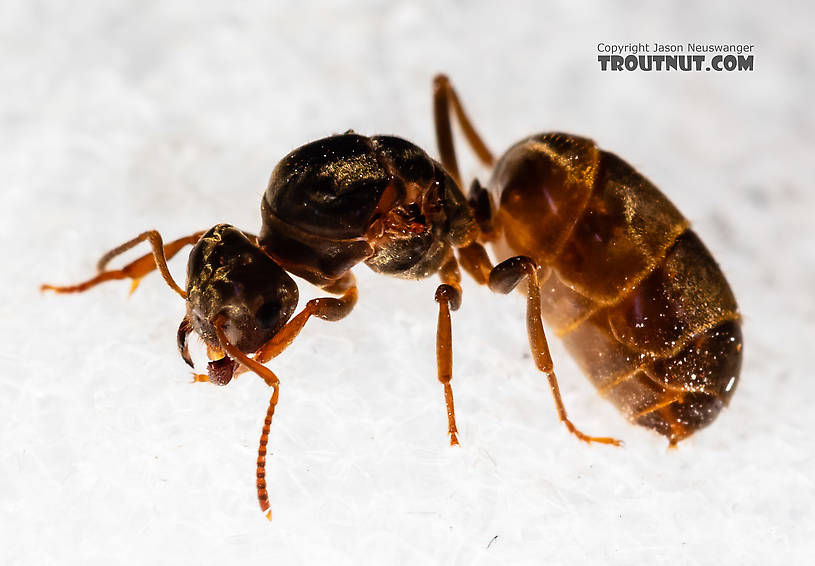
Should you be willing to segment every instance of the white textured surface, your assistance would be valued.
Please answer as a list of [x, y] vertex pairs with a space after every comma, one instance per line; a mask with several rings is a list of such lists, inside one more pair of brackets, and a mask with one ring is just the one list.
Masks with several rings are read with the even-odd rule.
[[[39, 2], [7, 0], [0, 16], [0, 234], [4, 249], [4, 297], [0, 309], [0, 564], [216, 563], [221, 564], [598, 564], [803, 564], [812, 555], [815, 518], [812, 351], [815, 332], [812, 160], [815, 131], [812, 8], [803, 2], [750, 6], [686, 1], [672, 11], [625, 1], [613, 8], [581, 2], [456, 5], [321, 2], [309, 8], [273, 8], [266, 2], [237, 2], [230, 8], [203, 7], [200, 2]], [[549, 392], [526, 353], [522, 300], [494, 296], [467, 280], [463, 309], [454, 315], [455, 389], [462, 447], [447, 448], [442, 392], [434, 368], [435, 283], [390, 280], [358, 268], [361, 300], [353, 316], [338, 324], [314, 322], [272, 366], [284, 383], [270, 441], [269, 478], [275, 521], [269, 525], [257, 510], [253, 480], [256, 443], [269, 391], [250, 374], [225, 388], [189, 384], [189, 373], [175, 352], [174, 335], [184, 304], [154, 276], [128, 300], [126, 283], [109, 284], [79, 296], [40, 296], [39, 282], [74, 282], [92, 274], [99, 254], [150, 226], [171, 238], [226, 221], [256, 231], [259, 201], [270, 169], [290, 148], [344, 129], [402, 135], [435, 153], [430, 112], [430, 79], [437, 70], [449, 73], [481, 131], [496, 152], [528, 133], [554, 129], [589, 135], [639, 168], [683, 210], [726, 271], [745, 317], [745, 366], [732, 406], [712, 427], [667, 453], [662, 438], [628, 424], [598, 396], [557, 344], [554, 353], [568, 410], [583, 430], [625, 438], [624, 449], [582, 445], [557, 424]], [[744, 41], [758, 46], [753, 73], [600, 73], [596, 59], [598, 41]], [[183, 258], [170, 266], [183, 279]], [[468, 154], [463, 170], [476, 173]]]

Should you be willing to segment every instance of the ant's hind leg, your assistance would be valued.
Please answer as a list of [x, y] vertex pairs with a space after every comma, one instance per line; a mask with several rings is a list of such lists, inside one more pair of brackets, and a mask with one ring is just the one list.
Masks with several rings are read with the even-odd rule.
[[532, 356], [538, 369], [546, 375], [555, 403], [558, 416], [570, 432], [585, 442], [595, 442], [607, 444], [620, 445], [621, 441], [607, 437], [591, 437], [578, 430], [568, 418], [561, 396], [541, 318], [541, 306], [537, 267], [533, 260], [525, 256], [518, 256], [505, 260], [493, 268], [487, 253], [480, 244], [476, 243], [458, 249], [460, 261], [467, 272], [480, 284], [487, 284], [492, 291], [497, 293], [508, 294], [518, 285], [523, 278], [527, 277], [527, 312], [526, 316], [527, 330]]
[[460, 187], [462, 186], [453, 141], [453, 137], [450, 119], [450, 113], [454, 113], [464, 134], [472, 149], [482, 163], [490, 167], [494, 165], [494, 157], [475, 129], [464, 111], [460, 101], [447, 76], [439, 73], [434, 79], [433, 86], [434, 112], [434, 120], [438, 147], [442, 163]]
[[[67, 286], [57, 286], [46, 284], [41, 285], [41, 291], [49, 290], [59, 293], [72, 293], [83, 292], [105, 281], [131, 278], [131, 294], [136, 288], [141, 278], [157, 268], [168, 285], [184, 299], [187, 294], [175, 282], [170, 273], [166, 262], [185, 246], [197, 242], [204, 232], [200, 232], [172, 241], [165, 245], [159, 233], [154, 230], [143, 232], [143, 233], [108, 252], [99, 260], [97, 267], [99, 272], [96, 276], [79, 284]], [[115, 257], [134, 247], [145, 240], [150, 241], [152, 252], [137, 259], [119, 270], [105, 270], [107, 263]]]
[[559, 390], [547, 341], [544, 333], [541, 316], [540, 290], [538, 285], [537, 265], [527, 256], [517, 256], [506, 260], [493, 268], [489, 275], [489, 286], [492, 291], [504, 294], [511, 292], [523, 278], [527, 277], [527, 330], [532, 356], [539, 370], [546, 375], [553, 395], [559, 419], [564, 423], [568, 430], [580, 439], [589, 443], [594, 442], [607, 444], [620, 445], [621, 441], [607, 437], [591, 437], [578, 430], [568, 418]]

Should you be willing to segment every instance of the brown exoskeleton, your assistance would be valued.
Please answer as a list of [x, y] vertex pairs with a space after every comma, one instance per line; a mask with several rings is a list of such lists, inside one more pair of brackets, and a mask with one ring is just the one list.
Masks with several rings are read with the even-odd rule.
[[[306, 144], [283, 158], [275, 168], [261, 204], [262, 228], [258, 237], [225, 224], [164, 244], [158, 232], [148, 231], [107, 253], [99, 262], [99, 275], [79, 285], [41, 288], [63, 293], [82, 292], [106, 280], [130, 278], [134, 288], [140, 279], [157, 267], [167, 283], [186, 301], [186, 314], [178, 330], [179, 352], [192, 367], [186, 339], [193, 330], [206, 343], [210, 357], [207, 375], [196, 374], [196, 380], [225, 385], [240, 371], [252, 370], [273, 389], [261, 436], [257, 462], [258, 496], [261, 508], [271, 518], [265, 479], [266, 444], [279, 392], [279, 379], [264, 365], [290, 345], [311, 316], [337, 321], [350, 313], [358, 297], [352, 268], [361, 261], [377, 272], [416, 280], [438, 274], [437, 365], [446, 403], [450, 444], [458, 443], [452, 391], [451, 312], [461, 304], [459, 264], [479, 283], [506, 294], [525, 280], [527, 330], [534, 362], [548, 379], [560, 419], [581, 441], [620, 444], [614, 438], [586, 436], [570, 422], [562, 403], [542, 321], [554, 329], [596, 387], [632, 421], [666, 435], [672, 445], [710, 423], [732, 395], [741, 365], [740, 317], [731, 290], [713, 258], [672, 204], [647, 180], [615, 155], [599, 150], [590, 140], [567, 134], [539, 134], [513, 145], [497, 162], [473, 128], [446, 76], [437, 76], [434, 83], [434, 113], [441, 163], [408, 141], [388, 136], [368, 137], [349, 132]], [[462, 191], [449, 116], [455, 115], [477, 157], [494, 170], [486, 190], [475, 180], [467, 200]], [[187, 244], [194, 245], [188, 260], [186, 289], [175, 284], [165, 262]], [[336, 296], [310, 300], [294, 318], [299, 291], [289, 272]], [[109, 260], [147, 239], [153, 251], [118, 270], [106, 270]], [[495, 267], [483, 247], [488, 242], [499, 262]]]

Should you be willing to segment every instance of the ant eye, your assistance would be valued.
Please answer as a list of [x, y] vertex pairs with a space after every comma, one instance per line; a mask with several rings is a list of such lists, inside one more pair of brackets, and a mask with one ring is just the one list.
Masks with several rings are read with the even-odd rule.
[[255, 317], [261, 328], [266, 329], [272, 328], [279, 322], [281, 307], [280, 303], [271, 301], [265, 303], [257, 310]]

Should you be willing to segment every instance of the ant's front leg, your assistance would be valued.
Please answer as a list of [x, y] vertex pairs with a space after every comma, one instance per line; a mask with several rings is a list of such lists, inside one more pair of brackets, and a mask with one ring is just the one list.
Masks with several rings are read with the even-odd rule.
[[459, 444], [457, 435], [452, 388], [450, 384], [452, 377], [452, 335], [450, 310], [456, 311], [460, 307], [461, 301], [460, 273], [457, 262], [452, 252], [449, 252], [448, 257], [438, 273], [443, 283], [436, 290], [435, 299], [439, 306], [439, 312], [436, 341], [436, 347], [438, 378], [443, 385], [448, 418], [448, 431], [451, 446]]
[[[165, 245], [159, 233], [154, 230], [149, 230], [107, 252], [99, 261], [97, 267], [99, 272], [97, 276], [76, 285], [64, 286], [56, 286], [48, 284], [41, 285], [41, 291], [48, 290], [59, 293], [74, 293], [83, 292], [105, 281], [131, 278], [131, 293], [136, 289], [142, 277], [158, 268], [166, 283], [180, 296], [186, 299], [186, 292], [177, 285], [171, 275], [167, 266], [167, 260], [171, 258], [186, 245], [196, 243], [205, 232], [197, 232], [191, 235], [172, 241]], [[152, 252], [139, 258], [118, 270], [106, 270], [107, 263], [112, 259], [146, 240], [150, 241]]]

